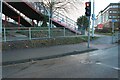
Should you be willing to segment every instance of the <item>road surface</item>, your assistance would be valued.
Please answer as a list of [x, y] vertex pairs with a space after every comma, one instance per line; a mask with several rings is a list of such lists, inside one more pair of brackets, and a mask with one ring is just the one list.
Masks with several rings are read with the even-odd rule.
[[8, 78], [118, 78], [118, 72], [120, 69], [118, 66], [118, 45], [108, 48], [102, 49], [92, 52], [82, 54], [66, 56], [65, 57], [57, 58], [46, 60], [39, 61], [35, 62], [34, 61], [29, 63], [19, 64], [7, 66], [3, 66], [3, 77]]

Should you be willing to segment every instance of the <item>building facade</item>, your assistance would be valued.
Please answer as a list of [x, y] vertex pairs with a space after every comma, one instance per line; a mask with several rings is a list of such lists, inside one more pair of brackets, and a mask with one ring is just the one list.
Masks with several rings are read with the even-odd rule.
[[[103, 27], [112, 28], [112, 22], [114, 21], [115, 28], [119, 28], [120, 26], [120, 3], [110, 3], [104, 10], [100, 11], [98, 15], [97, 16], [96, 22], [95, 22], [98, 29], [102, 29]], [[99, 26], [99, 25], [103, 25], [104, 26]]]

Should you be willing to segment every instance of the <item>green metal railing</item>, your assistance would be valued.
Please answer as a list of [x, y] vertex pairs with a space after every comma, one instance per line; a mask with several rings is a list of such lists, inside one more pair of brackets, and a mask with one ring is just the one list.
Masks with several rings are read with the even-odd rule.
[[[68, 27], [51, 28], [49, 27], [20, 27], [18, 30], [18, 27], [3, 27], [2, 32], [2, 41], [6, 42], [7, 41], [12, 41], [21, 40], [25, 40], [40, 39], [52, 38], [61, 37], [75, 37], [80, 35], [76, 33], [78, 32], [73, 33], [72, 30], [78, 31], [77, 30], [77, 28], [76, 30], [77, 25], [75, 21], [69, 18], [68, 17], [61, 14], [57, 12], [54, 12], [52, 19], [56, 20], [60, 23], [65, 25], [66, 26]], [[38, 12], [48, 16], [51, 15], [47, 12], [50, 10], [46, 10], [42, 4], [42, 3], [37, 4], [33, 2], [30, 0], [26, 0], [28, 4], [32, 7]]]
[[25, 40], [41, 39], [53, 38], [62, 37], [74, 37], [79, 36], [79, 34], [75, 34], [69, 30], [65, 28], [50, 28], [50, 31], [48, 27], [28, 27], [30, 28], [24, 27], [20, 27], [19, 29], [16, 27], [3, 27], [2, 32], [2, 40], [3, 42], [10, 41]]

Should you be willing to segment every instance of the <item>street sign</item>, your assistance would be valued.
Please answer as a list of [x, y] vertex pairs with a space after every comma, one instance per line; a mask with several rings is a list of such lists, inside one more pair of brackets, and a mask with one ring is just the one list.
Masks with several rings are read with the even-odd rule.
[[117, 22], [117, 20], [112, 19], [112, 22]]
[[92, 20], [96, 20], [95, 15], [96, 14], [92, 14]]

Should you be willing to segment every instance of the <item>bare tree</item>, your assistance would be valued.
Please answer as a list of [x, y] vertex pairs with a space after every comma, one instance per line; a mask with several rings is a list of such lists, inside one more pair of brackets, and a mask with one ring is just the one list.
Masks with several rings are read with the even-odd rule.
[[69, 12], [69, 9], [76, 9], [77, 10], [76, 4], [80, 4], [83, 2], [79, 0], [80, 1], [74, 0], [43, 0], [44, 6], [48, 9], [50, 13], [50, 17], [52, 18], [52, 14], [56, 11], [67, 12]]
[[[76, 4], [79, 5], [83, 2], [79, 0], [80, 1], [74, 0], [43, 0], [42, 3], [43, 1], [43, 5], [49, 12], [50, 18], [52, 18], [54, 13], [54, 12], [59, 11], [65, 14], [66, 13], [70, 13], [68, 12], [72, 9], [74, 9], [78, 10], [78, 7], [77, 9]], [[51, 26], [52, 22], [50, 19], [50, 24]], [[45, 23], [45, 22], [44, 21], [44, 23]]]
[[[45, 6], [43, 7], [46, 8], [49, 13], [50, 18], [52, 18], [55, 11], [56, 13], [56, 11], [62, 13], [64, 14], [62, 15], [64, 15], [68, 13], [72, 10], [78, 10], [77, 6], [75, 5], [80, 5], [84, 2], [81, 2], [84, 0], [38, 0], [38, 5], [39, 3], [39, 2], [43, 4], [41, 5]], [[43, 22], [45, 25], [47, 24], [45, 19]], [[52, 22], [50, 19], [50, 26], [52, 23]], [[45, 11], [45, 10], [44, 9], [44, 11]]]

